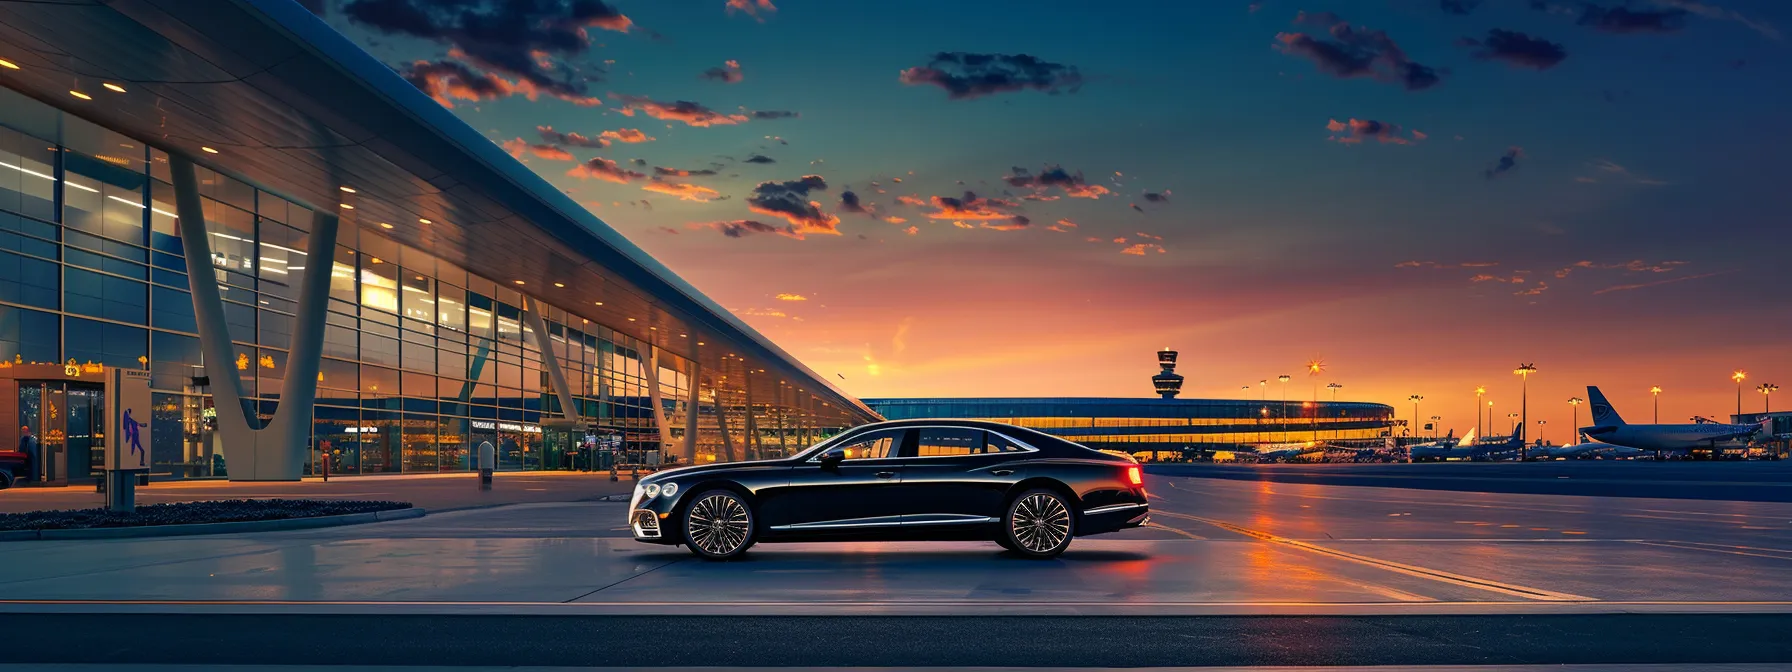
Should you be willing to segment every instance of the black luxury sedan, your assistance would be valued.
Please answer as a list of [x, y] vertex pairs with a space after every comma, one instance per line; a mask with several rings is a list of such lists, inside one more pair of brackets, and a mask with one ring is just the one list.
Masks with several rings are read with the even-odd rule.
[[684, 467], [643, 477], [631, 497], [629, 522], [637, 541], [683, 546], [712, 561], [736, 558], [758, 542], [902, 540], [992, 540], [1011, 551], [1029, 557], [1050, 558], [1066, 550], [1073, 538], [1141, 526], [1148, 522], [1148, 506], [1140, 466], [1128, 456], [1104, 453], [1033, 430], [998, 423], [961, 420], [905, 420], [858, 426], [786, 459]]

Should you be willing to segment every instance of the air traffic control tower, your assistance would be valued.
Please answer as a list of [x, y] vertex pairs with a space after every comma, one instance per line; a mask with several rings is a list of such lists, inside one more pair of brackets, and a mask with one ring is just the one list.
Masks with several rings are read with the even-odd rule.
[[1164, 399], [1172, 399], [1180, 393], [1184, 378], [1174, 372], [1179, 352], [1166, 348], [1158, 352], [1158, 363], [1162, 370], [1151, 378], [1157, 393]]

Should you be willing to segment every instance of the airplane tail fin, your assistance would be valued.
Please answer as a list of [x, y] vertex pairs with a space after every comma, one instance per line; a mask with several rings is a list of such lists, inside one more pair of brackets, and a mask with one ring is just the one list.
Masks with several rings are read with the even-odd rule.
[[1597, 386], [1588, 386], [1588, 396], [1592, 419], [1595, 424], [1605, 426], [1621, 426], [1626, 424], [1601, 392]]

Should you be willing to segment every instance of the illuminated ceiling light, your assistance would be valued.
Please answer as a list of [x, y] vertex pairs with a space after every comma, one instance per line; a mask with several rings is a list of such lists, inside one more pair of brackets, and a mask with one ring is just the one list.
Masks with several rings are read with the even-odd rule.
[[207, 153], [214, 154], [219, 154], [218, 150], [215, 149], [208, 146], [202, 146], [201, 150]]
[[554, 285], [557, 288], [563, 288], [565, 287], [564, 283], [555, 282]]
[[345, 185], [339, 187], [340, 191], [351, 194], [358, 193], [356, 189]]
[[635, 322], [636, 320], [636, 318], [630, 317], [626, 319], [628, 320], [626, 321]]
[[605, 302], [599, 301], [593, 303], [598, 306], [603, 306]]
[[102, 84], [103, 87], [111, 91], [119, 93], [125, 93], [126, 89], [123, 87], [113, 83], [107, 82]]
[[8, 69], [17, 70], [21, 67], [8, 60], [0, 59], [0, 66]]
[[92, 100], [91, 96], [82, 92], [74, 90], [70, 90], [69, 93], [73, 96], [79, 99], [86, 100]]
[[698, 345], [705, 345], [705, 343], [700, 341], [699, 340]]
[[682, 333], [678, 335], [682, 338], [687, 337], [688, 337], [687, 334], [682, 334]]
[[514, 284], [519, 285], [524, 285], [526, 281], [518, 279], [520, 280], [513, 280]]
[[339, 204], [341, 208], [351, 210], [355, 209], [353, 205], [345, 203]]
[[419, 223], [427, 225], [432, 223], [432, 221], [426, 218], [419, 218]]
[[389, 230], [395, 228], [391, 224], [383, 222], [379, 224], [382, 228]]

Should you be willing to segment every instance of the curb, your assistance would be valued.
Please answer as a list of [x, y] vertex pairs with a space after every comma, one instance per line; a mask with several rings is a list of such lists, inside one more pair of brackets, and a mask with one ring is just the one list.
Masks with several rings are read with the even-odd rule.
[[325, 516], [256, 521], [239, 521], [215, 523], [105, 528], [28, 530], [0, 532], [0, 541], [49, 540], [84, 540], [163, 537], [310, 529], [419, 518], [427, 514], [426, 509], [414, 508]]

